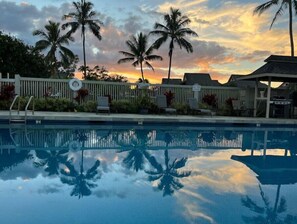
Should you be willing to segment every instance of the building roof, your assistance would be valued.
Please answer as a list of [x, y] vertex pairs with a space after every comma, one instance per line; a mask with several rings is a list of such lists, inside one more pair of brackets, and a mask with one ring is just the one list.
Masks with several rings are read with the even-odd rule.
[[170, 79], [168, 84], [168, 79], [166, 78], [162, 78], [162, 84], [166, 84], [177, 85], [181, 85], [182, 83], [182, 79]]
[[271, 81], [281, 82], [297, 82], [297, 57], [285, 56], [275, 55], [271, 55], [265, 60], [266, 64], [265, 64], [258, 69], [254, 71], [254, 72], [244, 77], [239, 78], [239, 80], [255, 80], [268, 81], [270, 77]]
[[[255, 80], [238, 80], [238, 78], [240, 78], [244, 76], [245, 75], [232, 74], [229, 79], [228, 82], [223, 85], [228, 86], [236, 87], [247, 88], [255, 88], [256, 84]], [[258, 86], [258, 88], [267, 88], [267, 85], [263, 84], [264, 83], [259, 83]]]
[[219, 80], [212, 80], [210, 76], [210, 74], [206, 73], [186, 73], [184, 74], [183, 83], [186, 85], [193, 85], [197, 83], [198, 84], [202, 86], [218, 86], [222, 85], [217, 81]]

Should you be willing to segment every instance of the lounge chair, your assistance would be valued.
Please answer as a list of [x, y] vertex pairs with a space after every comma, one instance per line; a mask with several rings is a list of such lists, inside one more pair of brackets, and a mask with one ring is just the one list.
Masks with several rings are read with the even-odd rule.
[[164, 95], [158, 95], [156, 98], [157, 107], [162, 110], [163, 110], [167, 113], [176, 113], [176, 109], [167, 107], [167, 105], [166, 96]]
[[197, 99], [195, 98], [189, 98], [188, 101], [190, 109], [191, 111], [207, 114], [213, 115], [216, 113], [208, 109], [205, 109], [199, 108]]
[[99, 96], [97, 99], [97, 106], [96, 110], [97, 108], [96, 113], [98, 113], [100, 111], [108, 111], [108, 113], [110, 113], [109, 98], [104, 96]]

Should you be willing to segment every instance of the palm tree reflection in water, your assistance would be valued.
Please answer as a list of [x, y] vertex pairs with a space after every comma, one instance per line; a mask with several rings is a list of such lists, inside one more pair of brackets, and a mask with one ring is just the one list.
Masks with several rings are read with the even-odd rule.
[[257, 213], [257, 215], [252, 217], [243, 216], [243, 220], [245, 223], [252, 224], [252, 223], [259, 224], [297, 224], [297, 216], [289, 215], [291, 214], [284, 215], [281, 217], [279, 216], [283, 213], [287, 211], [287, 206], [286, 199], [283, 197], [279, 198], [280, 194], [280, 189], [281, 185], [278, 185], [277, 190], [276, 198], [273, 207], [271, 204], [268, 197], [266, 196], [265, 195], [263, 190], [261, 186], [259, 185], [260, 192], [261, 198], [263, 202], [264, 206], [260, 206], [255, 202], [248, 196], [244, 196], [246, 197], [241, 199], [242, 205], [248, 208], [252, 211], [256, 213]]
[[34, 166], [37, 167], [45, 167], [45, 169], [44, 169], [48, 174], [49, 176], [54, 175], [58, 175], [59, 173], [60, 165], [64, 164], [65, 166], [68, 160], [68, 150], [61, 150], [59, 151], [36, 151], [36, 153], [35, 153], [38, 160], [34, 162]]
[[[134, 136], [131, 137], [133, 137], [130, 143], [128, 144], [118, 139], [118, 144], [128, 149], [123, 149], [118, 153], [127, 152], [128, 152], [126, 157], [123, 160], [123, 164], [129, 169], [133, 169], [137, 172], [144, 169], [145, 159], [151, 163], [156, 163], [154, 157], [153, 157], [146, 151], [148, 143], [151, 138], [151, 131], [147, 130], [139, 130], [137, 129], [132, 132], [128, 133]], [[123, 135], [128, 134], [126, 133], [122, 133]]]
[[[169, 163], [170, 159], [168, 153], [168, 149], [165, 149], [164, 153], [165, 159], [165, 168], [159, 163], [158, 162], [152, 163], [151, 164], [155, 170], [145, 171], [148, 175], [149, 173], [149, 178], [148, 178], [151, 182], [159, 180], [157, 187], [158, 190], [163, 191], [163, 196], [170, 195], [174, 194], [174, 190], [178, 190], [184, 187], [184, 186], [180, 181], [179, 179], [190, 176], [191, 172], [192, 171], [178, 171], [178, 169], [183, 168], [186, 164], [187, 160], [187, 156], [180, 159], [175, 159], [171, 164]], [[173, 139], [171, 135], [169, 133], [165, 133], [164, 140], [166, 144], [167, 147]]]
[[84, 150], [83, 150], [85, 142], [88, 140], [88, 136], [82, 131], [77, 131], [75, 132], [77, 140], [82, 143], [81, 158], [80, 169], [81, 170], [77, 171], [72, 163], [73, 160], [68, 160], [66, 164], [66, 169], [61, 169], [60, 173], [64, 176], [61, 177], [61, 182], [69, 185], [74, 186], [72, 191], [70, 195], [73, 196], [78, 196], [79, 199], [84, 196], [90, 196], [92, 192], [90, 188], [94, 188], [98, 185], [94, 183], [101, 178], [101, 176], [97, 170], [100, 165], [100, 161], [96, 160], [94, 164], [91, 168], [86, 171], [84, 169]]

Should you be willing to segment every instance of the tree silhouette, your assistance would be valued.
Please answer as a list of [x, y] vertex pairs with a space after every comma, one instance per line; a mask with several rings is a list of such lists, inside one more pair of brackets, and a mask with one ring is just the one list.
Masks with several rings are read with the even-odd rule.
[[68, 150], [50, 151], [45, 151], [41, 150], [43, 151], [36, 151], [36, 156], [39, 160], [34, 162], [34, 166], [37, 167], [44, 167], [45, 165], [45, 169], [44, 169], [48, 174], [49, 176], [54, 175], [58, 175], [59, 173], [60, 165], [64, 164], [65, 165], [67, 163], [68, 159]]
[[[43, 51], [49, 49], [46, 55], [45, 59], [49, 62], [51, 69], [51, 74], [52, 78], [56, 78], [58, 70], [59, 63], [62, 65], [66, 67], [72, 63], [75, 59], [75, 56], [72, 51], [64, 46], [62, 45], [69, 45], [69, 41], [75, 40], [68, 34], [61, 35], [60, 24], [50, 21], [45, 27], [45, 30], [35, 30], [33, 33], [34, 36], [39, 36], [44, 38], [36, 42], [35, 46], [35, 50], [39, 51]], [[61, 61], [58, 63], [57, 52], [57, 50], [60, 55]]]
[[143, 70], [143, 64], [147, 65], [146, 66], [154, 71], [154, 70], [153, 66], [149, 63], [149, 61], [158, 60], [162, 60], [162, 57], [157, 55], [153, 55], [152, 52], [153, 52], [155, 48], [154, 44], [149, 47], [148, 46], [148, 36], [140, 32], [137, 36], [133, 36], [129, 39], [131, 40], [126, 41], [126, 44], [129, 49], [129, 53], [128, 51], [118, 51], [126, 57], [119, 60], [118, 62], [119, 64], [128, 62], [132, 62], [133, 67], [140, 66], [141, 76], [143, 81], [145, 80]]
[[193, 52], [193, 48], [190, 42], [184, 38], [187, 35], [198, 36], [198, 34], [189, 28], [185, 27], [192, 21], [186, 16], [181, 14], [180, 10], [176, 9], [170, 8], [170, 13], [164, 15], [164, 19], [165, 23], [164, 25], [160, 23], [155, 23], [154, 30], [149, 33], [155, 35], [161, 36], [155, 41], [154, 45], [158, 48], [170, 38], [169, 49], [169, 58], [168, 79], [168, 83], [169, 83], [171, 71], [172, 59], [174, 46], [175, 42], [181, 49], [184, 48], [188, 53]]
[[275, 14], [271, 24], [270, 26], [270, 30], [271, 29], [275, 21], [283, 14], [284, 10], [284, 9], [288, 9], [289, 13], [289, 32], [290, 40], [291, 52], [291, 56], [294, 56], [294, 46], [293, 27], [293, 12], [294, 10], [296, 14], [297, 12], [297, 1], [295, 0], [270, 0], [258, 6], [254, 9], [254, 14], [256, 14], [260, 15], [267, 10], [274, 6], [279, 6], [279, 7]]
[[74, 136], [75, 140], [77, 140], [82, 143], [81, 158], [80, 167], [79, 171], [77, 171], [72, 163], [72, 160], [68, 160], [66, 164], [65, 164], [67, 169], [61, 169], [60, 171], [63, 176], [61, 178], [62, 183], [68, 184], [69, 185], [74, 186], [74, 187], [70, 195], [73, 196], [78, 196], [79, 199], [84, 196], [88, 196], [92, 194], [91, 189], [92, 188], [96, 187], [95, 181], [96, 181], [101, 178], [101, 176], [98, 172], [98, 170], [97, 170], [100, 165], [100, 161], [96, 160], [94, 164], [91, 168], [86, 171], [84, 169], [84, 147], [85, 143], [88, 139], [88, 137], [85, 130], [75, 130], [74, 132]]
[[151, 164], [151, 162], [154, 163], [154, 157], [153, 157], [146, 151], [148, 142], [150, 139], [150, 131], [146, 130], [142, 130], [136, 129], [132, 134], [132, 138], [130, 144], [128, 144], [124, 142], [118, 141], [118, 144], [126, 148], [119, 151], [119, 153], [126, 152], [128, 152], [126, 157], [123, 160], [124, 165], [129, 169], [133, 169], [137, 172], [144, 169], [145, 160], [148, 160]]
[[184, 187], [182, 183], [181, 183], [179, 179], [190, 176], [191, 172], [192, 171], [187, 171], [181, 172], [177, 170], [183, 167], [184, 167], [187, 161], [187, 158], [185, 157], [181, 159], [175, 159], [170, 165], [169, 162], [170, 160], [168, 155], [168, 151], [167, 148], [164, 152], [165, 158], [165, 168], [163, 168], [161, 164], [157, 163], [150, 164], [153, 166], [154, 170], [146, 171], [145, 172], [150, 175], [149, 176], [149, 181], [155, 181], [159, 180], [159, 182], [157, 188], [162, 191], [163, 191], [163, 196], [170, 195], [174, 194], [174, 190], [178, 190]]
[[[79, 199], [84, 196], [88, 196], [92, 194], [91, 189], [97, 186], [94, 182], [101, 178], [101, 177], [98, 173], [97, 169], [100, 165], [100, 161], [96, 159], [96, 161], [92, 167], [86, 171], [84, 169], [83, 160], [84, 159], [82, 159], [79, 171], [77, 171], [73, 165], [70, 159], [66, 164], [67, 170], [61, 169], [60, 171], [63, 176], [61, 178], [62, 183], [67, 184], [71, 186], [74, 186], [72, 191], [70, 195], [73, 196], [78, 196]], [[82, 158], [83, 158], [83, 150], [82, 152]]]
[[9, 152], [8, 150], [4, 150], [0, 155], [0, 173], [8, 169], [10, 169], [11, 171], [12, 168], [17, 166], [17, 165], [22, 163], [25, 162], [25, 161], [33, 158], [29, 151], [25, 150], [21, 150], [20, 152], [16, 152], [16, 150], [14, 149], [9, 149]]
[[244, 222], [250, 224], [254, 223], [255, 224], [296, 224], [297, 222], [297, 216], [293, 216], [288, 214], [282, 217], [279, 216], [287, 210], [286, 198], [282, 197], [280, 199], [280, 186], [282, 185], [278, 185], [277, 190], [277, 192], [275, 200], [274, 205], [271, 205], [271, 203], [268, 198], [264, 193], [260, 185], [259, 186], [261, 198], [263, 202], [263, 206], [258, 205], [257, 203], [252, 200], [249, 196], [247, 196], [241, 200], [243, 206], [247, 207], [248, 208], [252, 211], [258, 215], [251, 217], [244, 216], [242, 217]]
[[90, 2], [83, 0], [79, 1], [81, 2], [73, 2], [73, 6], [74, 6], [76, 11], [63, 16], [63, 20], [71, 19], [73, 20], [62, 25], [62, 28], [65, 29], [68, 27], [71, 27], [70, 34], [75, 33], [80, 27], [81, 29], [81, 33], [83, 45], [84, 70], [84, 75], [86, 78], [86, 67], [87, 67], [86, 63], [85, 42], [86, 28], [88, 27], [96, 38], [99, 40], [103, 39], [102, 38], [100, 33], [100, 29], [103, 24], [99, 19], [95, 19], [95, 18], [97, 14], [94, 10], [93, 12], [93, 7], [94, 5]]

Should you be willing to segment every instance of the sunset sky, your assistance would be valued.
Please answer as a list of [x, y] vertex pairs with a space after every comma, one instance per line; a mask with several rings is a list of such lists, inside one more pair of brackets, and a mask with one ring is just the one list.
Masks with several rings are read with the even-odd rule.
[[[140, 71], [128, 63], [117, 65], [118, 60], [123, 57], [117, 51], [128, 50], [125, 45], [125, 41], [132, 35], [142, 32], [147, 33], [152, 30], [155, 22], [163, 23], [163, 14], [168, 13], [170, 7], [177, 8], [191, 19], [190, 28], [198, 33], [199, 37], [189, 37], [195, 51], [190, 54], [176, 46], [173, 53], [172, 78], [182, 78], [185, 72], [206, 72], [211, 74], [212, 79], [218, 79], [221, 83], [225, 83], [231, 74], [247, 74], [253, 71], [263, 64], [263, 60], [272, 54], [289, 55], [290, 49], [288, 31], [288, 13], [284, 13], [270, 31], [269, 27], [275, 11], [269, 10], [260, 17], [253, 14], [253, 9], [258, 5], [268, 1], [248, 0], [235, 0], [231, 1], [217, 0], [173, 0], [169, 1], [155, 0], [146, 1], [142, 0], [102, 0], [98, 1], [92, 1], [100, 19], [104, 24], [101, 31], [103, 41], [99, 41], [88, 32], [86, 38], [87, 64], [91, 67], [95, 65], [105, 66], [110, 73], [123, 75], [133, 82], [140, 78]], [[60, 22], [63, 15], [73, 11], [72, 1], [66, 0], [8, 0], [0, 2], [0, 30], [22, 39], [27, 44], [34, 45], [38, 38], [32, 36], [32, 31], [36, 29], [42, 29], [49, 20]], [[159, 83], [161, 79], [167, 77], [168, 63], [168, 42], [155, 53], [163, 57], [163, 62], [152, 62], [156, 72], [145, 70], [144, 76], [153, 83]], [[79, 31], [75, 35], [75, 42], [70, 44], [69, 48], [80, 57], [79, 66], [83, 62], [81, 38]], [[294, 18], [294, 29], [297, 33], [296, 18]], [[154, 36], [149, 40], [153, 42]]]

